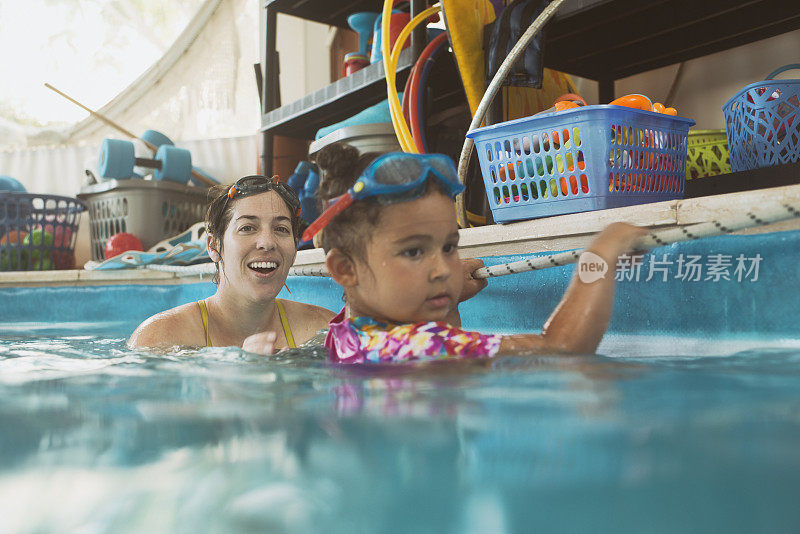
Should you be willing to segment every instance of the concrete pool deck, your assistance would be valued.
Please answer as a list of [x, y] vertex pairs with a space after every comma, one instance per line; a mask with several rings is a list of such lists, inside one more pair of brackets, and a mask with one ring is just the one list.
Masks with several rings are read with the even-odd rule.
[[[492, 225], [461, 230], [460, 252], [463, 257], [480, 257], [549, 252], [582, 248], [588, 245], [594, 234], [610, 223], [620, 221], [658, 229], [674, 228], [709, 221], [741, 212], [751, 207], [780, 198], [789, 201], [800, 201], [800, 184], [788, 186], [623, 207], [612, 209], [563, 215], [500, 225]], [[210, 275], [185, 275], [140, 268], [114, 271], [82, 270], [0, 272], [0, 287], [73, 286], [89, 286], [123, 284], [177, 284], [210, 281]], [[746, 235], [800, 229], [800, 218], [739, 231], [734, 235]], [[299, 251], [294, 265], [312, 267], [324, 264], [324, 255], [321, 249]]]

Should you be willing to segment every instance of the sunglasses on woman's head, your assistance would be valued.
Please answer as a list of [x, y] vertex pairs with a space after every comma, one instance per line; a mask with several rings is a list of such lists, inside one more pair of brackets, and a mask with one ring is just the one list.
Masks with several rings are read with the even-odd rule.
[[382, 203], [406, 201], [417, 198], [423, 194], [428, 179], [435, 179], [448, 195], [453, 198], [464, 190], [464, 185], [460, 183], [455, 166], [448, 156], [441, 154], [417, 154], [394, 152], [378, 156], [364, 171], [354, 185], [311, 224], [303, 235], [302, 240], [306, 241], [310, 239], [332, 220], [337, 215], [343, 211], [355, 201], [375, 195]]
[[289, 207], [293, 216], [299, 215], [301, 208], [301, 204], [299, 198], [294, 190], [286, 184], [282, 182], [275, 176], [271, 178], [260, 175], [251, 175], [240, 179], [229, 188], [222, 210], [224, 212], [230, 200], [238, 199], [269, 191], [275, 191]]

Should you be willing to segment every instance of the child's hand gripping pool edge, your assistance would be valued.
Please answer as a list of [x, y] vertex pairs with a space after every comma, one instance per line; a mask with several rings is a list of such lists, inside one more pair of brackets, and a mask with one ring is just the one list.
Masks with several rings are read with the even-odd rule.
[[[463, 277], [463, 283], [460, 295], [458, 299], [458, 303], [464, 302], [472, 298], [488, 286], [488, 280], [474, 277], [473, 273], [484, 266], [484, 262], [476, 258], [462, 258], [461, 262]], [[446, 319], [449, 324], [461, 327], [461, 318], [457, 305], [450, 312]]]

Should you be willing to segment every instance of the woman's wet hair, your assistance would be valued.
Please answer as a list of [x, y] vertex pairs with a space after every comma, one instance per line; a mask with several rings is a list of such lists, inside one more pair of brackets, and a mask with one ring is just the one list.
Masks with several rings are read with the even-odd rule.
[[[225, 203], [231, 184], [228, 185], [216, 185], [209, 188], [207, 195], [209, 202], [205, 217], [206, 229], [215, 243], [217, 252], [222, 255], [224, 245], [223, 237], [228, 226], [231, 221], [234, 203], [241, 199], [233, 199], [229, 202]], [[291, 226], [294, 239], [297, 245], [301, 231], [301, 220], [299, 214], [294, 213], [293, 209], [282, 197], [278, 195], [287, 207], [291, 215]], [[217, 264], [216, 272], [212, 280], [215, 284], [219, 284], [219, 264]]]
[[[319, 244], [326, 253], [330, 250], [336, 248], [351, 258], [355, 258], [366, 261], [366, 246], [374, 229], [378, 225], [381, 212], [386, 205], [379, 203], [373, 196], [354, 202], [351, 206], [332, 219], [322, 230]], [[316, 162], [321, 171], [321, 181], [318, 193], [319, 200], [330, 200], [347, 192], [373, 160], [383, 153], [369, 152], [360, 155], [355, 147], [342, 143], [332, 143], [319, 151], [316, 156]], [[440, 190], [437, 180], [428, 180], [425, 194], [432, 190]]]

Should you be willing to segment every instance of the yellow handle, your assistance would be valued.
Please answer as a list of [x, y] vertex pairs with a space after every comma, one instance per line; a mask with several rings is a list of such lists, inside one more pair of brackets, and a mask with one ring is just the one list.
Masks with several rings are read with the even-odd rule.
[[403, 115], [396, 87], [396, 69], [403, 46], [414, 28], [426, 20], [432, 15], [440, 11], [442, 7], [438, 3], [415, 16], [401, 31], [390, 53], [390, 23], [392, 0], [385, 0], [383, 8], [381, 26], [382, 38], [381, 43], [387, 86], [387, 93], [392, 121], [395, 132], [401, 147], [405, 152], [418, 153], [413, 137]]

